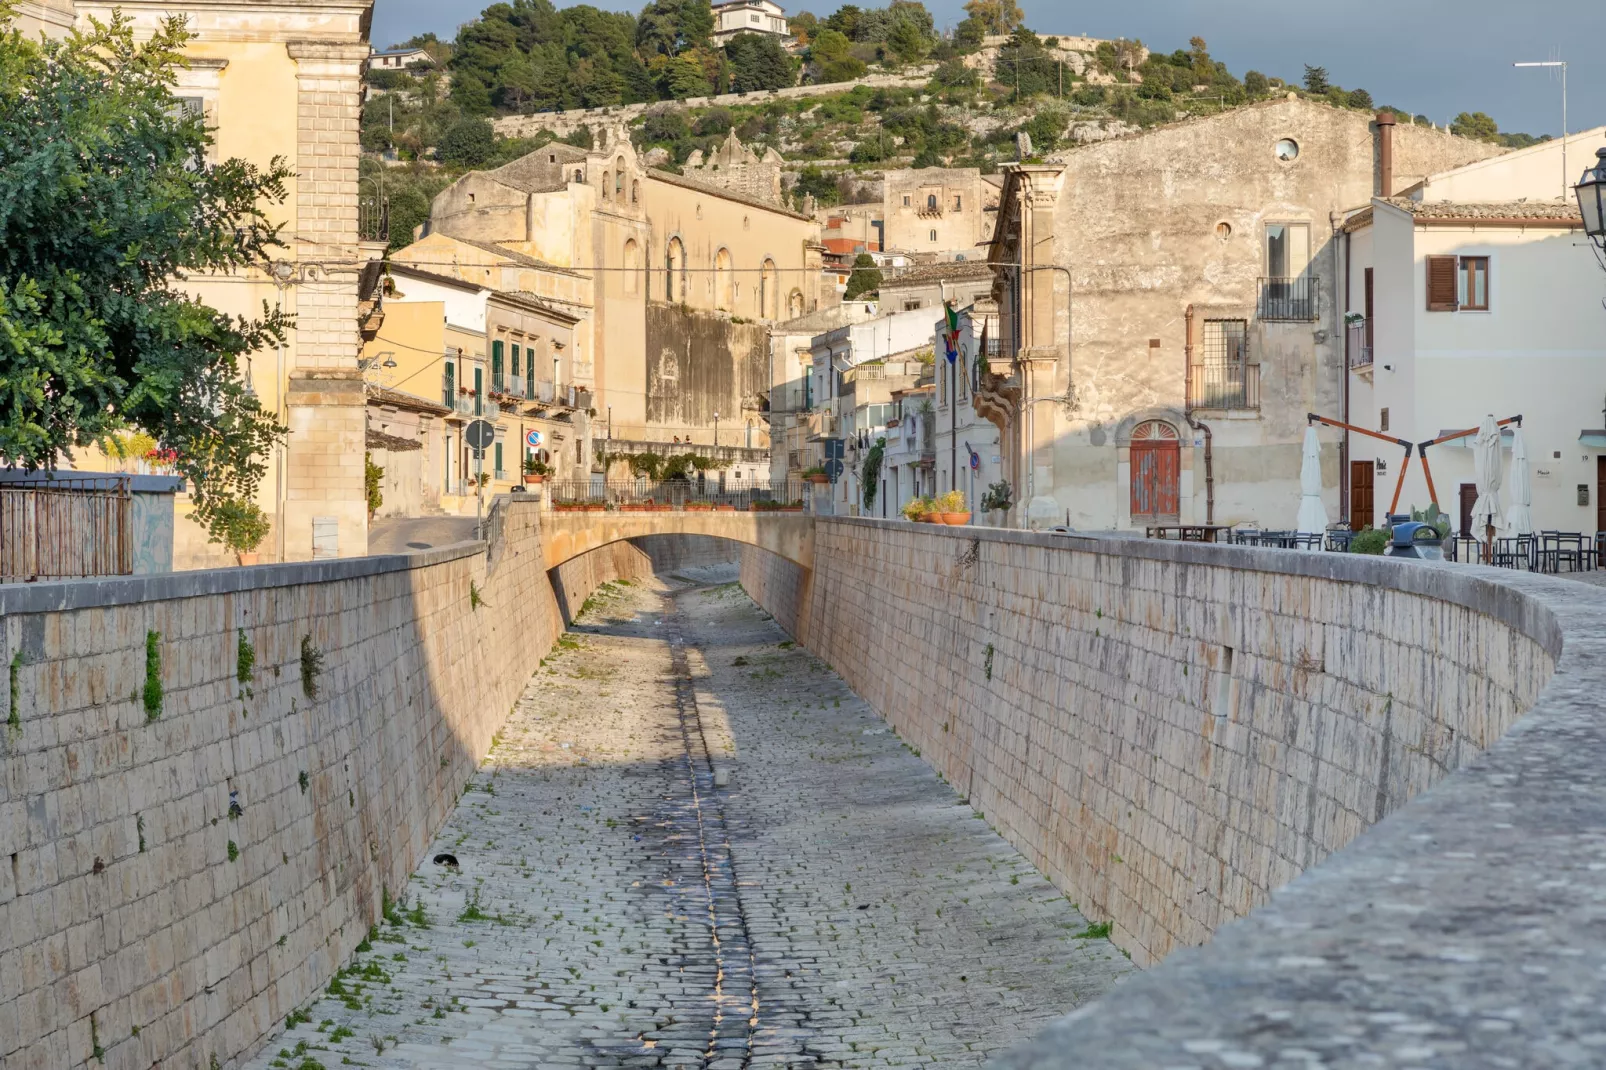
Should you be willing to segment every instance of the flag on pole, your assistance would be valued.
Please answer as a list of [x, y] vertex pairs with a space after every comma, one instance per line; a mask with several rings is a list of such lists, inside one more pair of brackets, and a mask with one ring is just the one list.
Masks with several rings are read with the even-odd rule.
[[950, 364], [956, 362], [958, 356], [959, 318], [949, 301], [945, 300], [944, 305], [947, 329], [944, 334], [946, 357]]

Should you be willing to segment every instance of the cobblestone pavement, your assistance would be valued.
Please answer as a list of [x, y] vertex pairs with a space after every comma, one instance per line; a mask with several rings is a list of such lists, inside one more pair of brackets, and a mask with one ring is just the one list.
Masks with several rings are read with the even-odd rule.
[[728, 572], [606, 587], [589, 602], [576, 627], [543, 664], [428, 855], [454, 854], [458, 868], [427, 862], [351, 964], [297, 1024], [246, 1065], [311, 1070], [347, 1065], [424, 1070], [471, 1067], [971, 1067], [1109, 988], [1132, 969], [1127, 960], [820, 663], [794, 646], [732, 582]]

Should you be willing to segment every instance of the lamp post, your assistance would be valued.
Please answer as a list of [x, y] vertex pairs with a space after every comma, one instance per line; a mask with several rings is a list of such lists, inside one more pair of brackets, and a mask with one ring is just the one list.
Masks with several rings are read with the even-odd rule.
[[713, 414], [714, 428], [714, 446], [717, 452], [718, 444], [718, 430], [719, 414], [716, 410]]
[[1581, 213], [1583, 228], [1602, 265], [1606, 269], [1606, 148], [1601, 148], [1596, 151], [1597, 162], [1595, 167], [1586, 170], [1574, 188]]

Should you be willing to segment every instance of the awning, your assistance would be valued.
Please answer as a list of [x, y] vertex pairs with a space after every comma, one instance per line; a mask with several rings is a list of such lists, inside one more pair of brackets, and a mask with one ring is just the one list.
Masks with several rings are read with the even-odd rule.
[[[1475, 431], [1460, 438], [1438, 444], [1437, 448], [1471, 448], [1477, 437], [1477, 432]], [[1507, 449], [1511, 448], [1514, 436], [1512, 428], [1504, 427], [1500, 430], [1502, 447]], [[1465, 428], [1448, 428], [1439, 430], [1435, 438], [1457, 433]]]
[[1578, 439], [1581, 446], [1606, 449], [1606, 430], [1581, 430]]

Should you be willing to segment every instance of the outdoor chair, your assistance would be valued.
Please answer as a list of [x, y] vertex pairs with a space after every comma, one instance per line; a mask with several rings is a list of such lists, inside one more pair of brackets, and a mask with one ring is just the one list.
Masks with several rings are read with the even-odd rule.
[[1494, 544], [1493, 564], [1497, 567], [1529, 569], [1533, 569], [1536, 561], [1535, 550], [1535, 541], [1532, 535], [1521, 535], [1513, 537], [1497, 538]]

